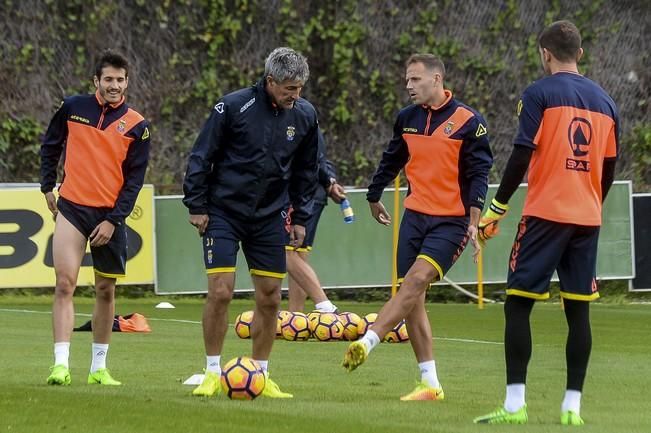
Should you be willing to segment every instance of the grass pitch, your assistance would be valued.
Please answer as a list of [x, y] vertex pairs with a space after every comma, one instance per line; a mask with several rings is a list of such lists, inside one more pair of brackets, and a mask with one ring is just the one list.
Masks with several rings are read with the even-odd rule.
[[[71, 348], [72, 386], [55, 388], [44, 384], [52, 358], [50, 299], [0, 296], [0, 432], [111, 432], [237, 432], [373, 433], [390, 432], [566, 432], [569, 428], [558, 423], [565, 382], [564, 343], [567, 329], [559, 305], [537, 304], [532, 317], [534, 347], [527, 388], [530, 423], [525, 426], [489, 426], [472, 424], [472, 419], [500, 406], [504, 395], [503, 316], [501, 305], [491, 305], [479, 312], [474, 305], [428, 304], [434, 332], [437, 368], [447, 398], [441, 402], [399, 402], [398, 397], [414, 388], [419, 373], [409, 344], [383, 344], [374, 350], [366, 364], [350, 374], [339, 367], [347, 342], [276, 342], [270, 364], [272, 376], [282, 389], [296, 395], [292, 400], [257, 399], [251, 402], [233, 402], [222, 396], [208, 400], [190, 396], [192, 387], [182, 385], [182, 380], [203, 369], [204, 359], [200, 321], [203, 302], [198, 299], [174, 300], [175, 310], [156, 310], [153, 306], [163, 298], [118, 299], [117, 314], [140, 312], [150, 319], [152, 334], [114, 334], [107, 363], [114, 377], [125, 384], [121, 387], [86, 386], [90, 355], [91, 333], [74, 333]], [[605, 305], [595, 304], [592, 309], [593, 349], [581, 412], [586, 423], [581, 432], [650, 432], [651, 424], [647, 392], [651, 387], [651, 305]], [[238, 355], [250, 355], [250, 340], [240, 340], [230, 328], [221, 364]], [[381, 304], [338, 303], [341, 309], [364, 314], [377, 311]], [[253, 308], [250, 301], [234, 301], [230, 311], [231, 321], [239, 312]], [[92, 310], [92, 299], [76, 299], [77, 314], [89, 314]], [[90, 318], [80, 315], [75, 318], [77, 326]]]

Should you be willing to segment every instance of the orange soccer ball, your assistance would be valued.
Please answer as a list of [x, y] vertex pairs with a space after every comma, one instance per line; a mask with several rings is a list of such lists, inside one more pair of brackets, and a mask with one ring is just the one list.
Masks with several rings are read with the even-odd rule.
[[346, 340], [351, 341], [357, 340], [359, 336], [358, 333], [358, 327], [362, 319], [357, 314], [350, 312], [344, 312], [339, 314], [339, 318], [344, 328], [342, 337]]
[[409, 340], [406, 324], [405, 320], [403, 319], [386, 334], [383, 340], [384, 342], [395, 343], [405, 342]]
[[234, 326], [236, 334], [242, 339], [246, 339], [251, 338], [251, 327], [253, 322], [254, 316], [254, 311], [245, 311], [238, 315], [236, 318]]
[[310, 332], [308, 318], [304, 313], [298, 312], [289, 312], [289, 314], [285, 316], [281, 324], [281, 331], [284, 339], [291, 341], [309, 340]]
[[250, 358], [246, 357], [239, 357], [233, 359], [226, 363], [222, 371], [221, 380], [222, 389], [230, 399], [241, 400], [253, 400], [262, 393], [266, 384], [266, 377], [264, 373], [257, 362]]

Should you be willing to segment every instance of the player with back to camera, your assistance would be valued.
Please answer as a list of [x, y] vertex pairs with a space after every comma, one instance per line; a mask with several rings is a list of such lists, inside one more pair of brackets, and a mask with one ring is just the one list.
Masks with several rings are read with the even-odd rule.
[[549, 282], [555, 270], [558, 274], [568, 329], [566, 348], [567, 379], [560, 420], [562, 425], [581, 425], [580, 404], [592, 342], [589, 315], [589, 302], [599, 297], [596, 279], [597, 246], [602, 216], [602, 204], [613, 182], [618, 151], [618, 114], [614, 102], [601, 87], [579, 73], [577, 64], [583, 53], [579, 29], [570, 21], [558, 21], [545, 28], [538, 37], [540, 59], [546, 76], [526, 88], [518, 105], [519, 129], [514, 141], [514, 147], [495, 197], [480, 223], [480, 236], [487, 239], [497, 234], [497, 223], [507, 213], [509, 201], [528, 169], [528, 188], [522, 215], [508, 264], [507, 297], [504, 307], [505, 323], [506, 396], [503, 406], [488, 414], [474, 419], [475, 423], [502, 424], [525, 424], [528, 420], [525, 390], [528, 364], [532, 353], [532, 339], [529, 319], [535, 301], [549, 298]]

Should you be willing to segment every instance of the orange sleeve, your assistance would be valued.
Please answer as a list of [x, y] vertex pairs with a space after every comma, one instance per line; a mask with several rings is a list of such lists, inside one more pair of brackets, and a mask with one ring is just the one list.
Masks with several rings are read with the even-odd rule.
[[618, 157], [619, 150], [618, 139], [618, 131], [619, 127], [618, 123], [618, 119], [616, 119], [608, 135], [606, 145], [605, 158], [609, 158], [614, 159]]

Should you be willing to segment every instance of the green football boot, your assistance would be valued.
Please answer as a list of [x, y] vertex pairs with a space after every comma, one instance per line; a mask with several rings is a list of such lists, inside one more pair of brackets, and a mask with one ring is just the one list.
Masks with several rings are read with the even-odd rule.
[[350, 372], [354, 370], [366, 361], [368, 354], [366, 347], [361, 341], [354, 341], [348, 347], [343, 360], [342, 365], [346, 370]]
[[70, 385], [71, 379], [69, 368], [64, 365], [61, 364], [50, 367], [51, 373], [47, 379], [47, 385]]
[[268, 375], [266, 375], [265, 387], [262, 392], [261, 396], [269, 398], [293, 398], [292, 394], [281, 391], [279, 387], [275, 382], [270, 379]]
[[113, 386], [117, 386], [122, 385], [122, 383], [112, 378], [107, 368], [103, 368], [98, 370], [94, 372], [89, 373], [88, 380], [87, 384], [96, 384]]
[[527, 424], [528, 419], [526, 403], [517, 412], [509, 412], [502, 407], [486, 415], [475, 418], [473, 422], [477, 424]]
[[561, 425], [577, 426], [581, 426], [585, 424], [583, 420], [578, 413], [569, 410], [561, 413]]
[[217, 395], [221, 392], [221, 386], [220, 375], [214, 372], [206, 371], [202, 383], [192, 391], [192, 395], [197, 396], [207, 397], [211, 397]]

